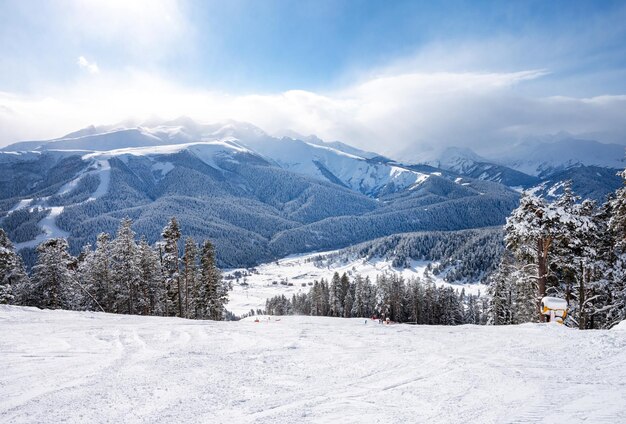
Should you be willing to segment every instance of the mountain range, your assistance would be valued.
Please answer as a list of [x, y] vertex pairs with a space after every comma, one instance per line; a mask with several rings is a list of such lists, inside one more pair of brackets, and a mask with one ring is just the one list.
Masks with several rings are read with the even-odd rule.
[[[623, 167], [623, 147], [590, 142], [554, 144], [545, 156], [538, 155], [539, 144], [515, 148], [515, 156], [486, 159], [468, 150], [450, 149], [438, 160], [420, 164], [400, 162], [338, 142], [327, 143], [315, 137], [273, 137], [251, 124], [231, 121], [203, 125], [184, 117], [171, 121], [153, 120], [139, 124], [125, 123], [112, 126], [90, 126], [57, 139], [14, 143], [0, 151], [0, 222], [30, 264], [36, 243], [53, 236], [67, 237], [75, 254], [87, 243], [93, 243], [99, 231], [114, 232], [121, 218], [131, 217], [134, 230], [154, 242], [171, 216], [177, 216], [184, 234], [199, 239], [210, 237], [216, 244], [220, 265], [232, 267], [250, 266], [295, 253], [334, 249], [394, 234], [419, 231], [451, 231], [501, 225], [519, 200], [519, 190], [529, 189], [548, 196], [557, 195], [564, 179], [571, 179], [578, 194], [600, 200], [622, 183], [616, 170]], [[562, 162], [557, 160], [559, 148], [564, 154]]]

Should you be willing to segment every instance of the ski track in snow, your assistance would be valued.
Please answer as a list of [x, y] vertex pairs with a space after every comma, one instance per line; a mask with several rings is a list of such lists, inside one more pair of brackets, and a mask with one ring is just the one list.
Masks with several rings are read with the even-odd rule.
[[373, 422], [518, 423], [573, 422], [614, 423], [626, 421], [626, 331], [580, 331], [559, 326], [535, 324], [502, 327], [381, 325], [371, 320], [311, 317], [261, 317], [261, 321], [217, 322], [193, 321], [174, 318], [142, 317], [0, 306], [0, 352], [4, 366], [0, 378], [0, 421], [16, 423], [49, 422], [200, 422], [223, 423]]

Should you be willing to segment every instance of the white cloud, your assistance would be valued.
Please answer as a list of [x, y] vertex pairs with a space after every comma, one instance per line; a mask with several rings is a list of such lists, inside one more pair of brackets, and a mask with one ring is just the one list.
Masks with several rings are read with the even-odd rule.
[[106, 42], [121, 49], [129, 50], [135, 56], [166, 56], [172, 49], [181, 48], [184, 38], [190, 30], [179, 0], [70, 0], [64, 9], [61, 18], [65, 23], [65, 27], [74, 37], [79, 37], [85, 42]]
[[23, 96], [0, 93], [0, 145], [21, 139], [52, 138], [88, 125], [112, 123], [132, 117], [138, 118], [156, 115], [169, 119], [183, 114], [207, 123], [228, 118], [251, 122], [272, 133], [279, 134], [287, 130], [305, 134], [315, 134], [327, 140], [341, 140], [357, 146], [407, 160], [423, 159], [427, 153], [452, 145], [468, 147], [483, 151], [530, 136], [566, 131], [578, 135], [589, 135], [601, 141], [626, 141], [626, 96], [602, 96], [586, 98], [562, 97], [536, 97], [520, 94], [519, 88], [529, 80], [538, 79], [547, 74], [545, 70], [530, 70], [518, 72], [446, 72], [386, 74], [359, 82], [334, 92], [322, 93], [294, 90], [271, 95], [237, 95], [185, 88], [153, 75], [135, 71], [117, 75], [101, 74], [98, 79], [83, 79], [71, 87], [51, 87], [38, 96]]
[[77, 61], [77, 65], [78, 64], [80, 68], [87, 70], [90, 74], [95, 74], [99, 73], [99, 68], [97, 64], [98, 63], [88, 61], [84, 56], [80, 56]]

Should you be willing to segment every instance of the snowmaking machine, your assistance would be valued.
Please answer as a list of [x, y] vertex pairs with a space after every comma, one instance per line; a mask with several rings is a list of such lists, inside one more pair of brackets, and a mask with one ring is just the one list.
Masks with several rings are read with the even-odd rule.
[[542, 298], [541, 303], [541, 311], [543, 315], [547, 317], [547, 321], [562, 324], [567, 316], [568, 304], [566, 300], [560, 298], [547, 296]]

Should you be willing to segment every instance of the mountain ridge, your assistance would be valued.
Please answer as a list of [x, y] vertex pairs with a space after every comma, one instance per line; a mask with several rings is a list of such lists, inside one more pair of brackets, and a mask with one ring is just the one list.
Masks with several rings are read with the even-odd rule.
[[[153, 119], [130, 128], [121, 125], [88, 127], [53, 140], [12, 144], [0, 151], [0, 221], [27, 259], [38, 240], [60, 234], [68, 237], [72, 251], [76, 254], [84, 244], [93, 243], [99, 231], [114, 232], [120, 220], [127, 216], [134, 220], [133, 230], [154, 240], [171, 216], [178, 216], [185, 233], [198, 239], [211, 238], [218, 248], [220, 264], [227, 266], [250, 266], [292, 254], [340, 248], [393, 234], [420, 231], [452, 231], [501, 225], [517, 203], [519, 194], [510, 187], [555, 192], [558, 182], [527, 175], [504, 166], [481, 162], [484, 158], [467, 151], [458, 151], [473, 160], [452, 171], [423, 164], [406, 164], [338, 142], [326, 143], [317, 138], [273, 137], [251, 124], [228, 121], [211, 124], [198, 124], [188, 118], [182, 117], [171, 121]], [[575, 179], [585, 171], [581, 187], [588, 187], [598, 197], [611, 190], [616, 183], [605, 168], [594, 170], [580, 167], [566, 176]], [[34, 150], [23, 152], [11, 151], [26, 146], [36, 146]], [[603, 176], [601, 182], [593, 181], [594, 171]]]

